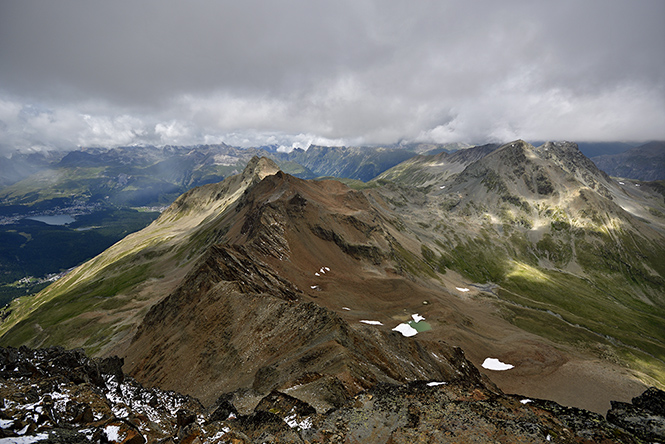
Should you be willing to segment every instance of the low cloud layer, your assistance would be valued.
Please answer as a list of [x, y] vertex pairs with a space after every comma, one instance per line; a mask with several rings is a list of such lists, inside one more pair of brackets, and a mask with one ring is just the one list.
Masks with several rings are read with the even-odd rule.
[[243, 146], [273, 144], [288, 149], [313, 143], [341, 144], [392, 143], [404, 140], [476, 143], [516, 139], [596, 141], [665, 139], [665, 4], [662, 0], [618, 1], [591, 0], [551, 2], [513, 1], [498, 2], [305, 1], [134, 1], [92, 2], [63, 0], [56, 2], [2, 2], [0, 14], [0, 153], [29, 149], [146, 144], [190, 144], [223, 142]]

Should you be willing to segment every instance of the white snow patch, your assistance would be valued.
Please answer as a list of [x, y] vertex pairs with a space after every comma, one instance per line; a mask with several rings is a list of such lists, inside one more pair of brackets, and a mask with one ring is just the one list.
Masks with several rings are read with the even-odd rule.
[[126, 407], [124, 407], [112, 406], [112, 411], [116, 417], [120, 418], [124, 418], [128, 417], [130, 413]]
[[413, 321], [417, 323], [417, 322], [424, 321], [425, 319], [424, 317], [418, 314], [412, 314]]
[[27, 433], [29, 426], [30, 425], [27, 425], [19, 431], [15, 432], [19, 435], [25, 435], [25, 433]]
[[314, 275], [316, 276], [320, 276], [320, 273], [319, 272], [315, 272]]
[[324, 271], [328, 271], [332, 270], [328, 267], [326, 266], [322, 268], [326, 270]]
[[0, 420], [0, 428], [4, 429], [9, 428], [14, 424], [14, 420], [10, 419], [9, 420], [1, 419]]
[[622, 185], [625, 185], [625, 183], [621, 181], [617, 182]]
[[317, 289], [318, 287], [318, 285], [314, 285], [309, 287], [312, 289]]
[[523, 399], [519, 401], [523, 404], [527, 404], [533, 402], [531, 399]]
[[212, 437], [212, 441], [215, 442], [215, 441], [220, 439], [225, 435], [230, 432], [230, 428], [226, 427], [224, 427], [223, 426], [222, 431], [218, 432]]
[[445, 385], [448, 383], [444, 382], [430, 382], [426, 385], [431, 387], [434, 386]]
[[123, 435], [121, 438], [119, 434], [120, 428], [119, 426], [109, 425], [110, 426], [106, 426], [104, 430], [106, 434], [109, 441], [121, 442], [125, 437]]
[[383, 325], [380, 321], [368, 320], [360, 320], [361, 323], [363, 323], [371, 325]]
[[40, 433], [34, 436], [21, 437], [1, 438], [0, 440], [0, 444], [29, 444], [48, 439], [49, 437], [47, 433]]
[[461, 292], [466, 292], [471, 291], [467, 288], [456, 287], [457, 290]]
[[294, 428], [298, 427], [299, 429], [303, 430], [311, 428], [312, 424], [312, 420], [310, 418], [306, 418], [302, 421], [298, 421], [296, 413], [285, 417], [284, 420], [290, 428]]
[[406, 337], [410, 337], [415, 335], [419, 332], [408, 324], [404, 323], [400, 324], [391, 330], [396, 331], [397, 331]]
[[483, 368], [496, 371], [501, 371], [508, 370], [514, 368], [514, 366], [510, 364], [502, 363], [499, 359], [493, 358], [486, 358], [482, 365]]
[[343, 311], [344, 310], [350, 311], [351, 309], [347, 307], [342, 307]]
[[441, 188], [439, 189], [445, 189], [446, 186], [444, 185], [439, 187]]

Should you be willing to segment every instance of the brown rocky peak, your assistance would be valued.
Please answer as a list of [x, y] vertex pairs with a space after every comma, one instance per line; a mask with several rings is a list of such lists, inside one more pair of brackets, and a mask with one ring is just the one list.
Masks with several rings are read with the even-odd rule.
[[273, 175], [280, 171], [280, 169], [274, 161], [266, 157], [262, 157], [254, 156], [248, 163], [242, 174], [243, 181], [251, 181], [256, 180], [257, 182], [268, 176]]

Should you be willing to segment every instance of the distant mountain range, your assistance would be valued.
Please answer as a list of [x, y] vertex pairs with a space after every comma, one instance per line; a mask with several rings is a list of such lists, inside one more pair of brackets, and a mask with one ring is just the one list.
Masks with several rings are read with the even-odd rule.
[[[353, 187], [375, 186], [385, 180], [412, 186], [435, 186], [451, 175], [458, 174], [472, 161], [489, 154], [497, 145], [470, 148], [462, 144], [412, 144], [366, 147], [330, 147], [312, 146], [307, 150], [296, 149], [288, 153], [278, 152], [276, 146], [242, 149], [221, 144], [189, 147], [124, 147], [111, 149], [89, 148], [68, 152], [16, 153], [10, 158], [0, 158], [0, 204], [0, 304], [18, 295], [42, 289], [47, 275], [61, 272], [102, 251], [128, 234], [148, 224], [179, 195], [194, 187], [217, 182], [242, 171], [252, 155], [273, 158], [283, 172], [302, 178], [336, 177]], [[612, 175], [628, 178], [657, 178], [663, 175], [663, 142], [655, 142], [612, 157], [593, 158]], [[77, 221], [66, 225], [54, 226], [43, 222], [62, 215], [70, 216]], [[601, 144], [606, 149], [626, 148], [625, 144]], [[29, 217], [43, 221], [25, 219]]]
[[283, 170], [303, 178], [310, 178], [328, 176], [368, 181], [387, 169], [417, 154], [458, 150], [466, 145], [455, 143], [451, 144], [415, 144], [381, 147], [333, 147], [311, 146], [308, 150], [296, 149], [288, 153], [275, 151], [274, 147], [254, 148], [238, 148], [222, 144], [181, 147], [177, 146], [156, 147], [142, 146], [111, 148], [88, 148], [66, 152], [16, 153], [9, 158], [0, 156], [0, 198], [5, 205], [11, 203], [30, 204], [50, 198], [46, 194], [57, 189], [61, 193], [94, 200], [101, 196], [119, 204], [148, 205], [170, 202], [178, 195], [193, 187], [215, 182], [241, 171], [252, 156], [267, 156], [278, 162]]
[[[380, 383], [403, 384], [416, 380], [453, 381], [464, 363], [451, 346], [461, 346], [468, 360], [503, 390], [603, 412], [612, 401], [641, 393], [649, 384], [662, 386], [665, 369], [665, 293], [665, 190], [656, 184], [614, 180], [601, 171], [571, 143], [547, 143], [537, 147], [518, 140], [505, 145], [476, 147], [450, 154], [423, 155], [396, 166], [361, 190], [354, 190], [335, 180], [303, 180], [282, 172], [278, 164], [265, 157], [253, 157], [241, 173], [185, 192], [149, 226], [128, 236], [37, 294], [14, 301], [2, 314], [0, 345], [81, 347], [94, 356], [118, 355], [124, 358], [126, 371], [142, 383], [193, 395], [209, 406], [223, 394], [249, 403], [277, 390], [323, 411], [339, 407]], [[497, 359], [510, 370], [497, 371], [486, 365], [487, 358]]]
[[661, 141], [659, 142], [652, 142], [633, 148], [621, 153], [609, 155], [600, 155], [591, 158], [597, 166], [611, 176], [646, 181], [665, 180], [665, 142]]
[[[398, 163], [419, 153], [458, 149], [464, 145], [413, 144], [402, 146], [374, 147], [311, 147], [307, 150], [295, 150], [290, 153], [278, 153], [274, 147], [241, 149], [221, 144], [189, 147], [125, 147], [110, 149], [90, 148], [68, 152], [16, 153], [10, 158], [0, 157], [0, 198], [0, 306], [19, 295], [36, 291], [43, 287], [48, 275], [60, 273], [99, 253], [128, 234], [147, 225], [179, 195], [194, 187], [217, 182], [242, 171], [252, 156], [269, 156], [278, 162], [283, 171], [304, 178], [331, 176], [366, 181]], [[75, 222], [57, 226], [47, 224], [61, 215], [76, 218]]]

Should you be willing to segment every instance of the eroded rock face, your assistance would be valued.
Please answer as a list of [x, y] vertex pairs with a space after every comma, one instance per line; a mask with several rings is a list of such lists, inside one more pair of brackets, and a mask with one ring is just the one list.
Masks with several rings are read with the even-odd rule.
[[173, 443], [227, 443], [242, 444], [272, 442], [287, 443], [415, 443], [491, 442], [634, 443], [662, 440], [663, 408], [664, 392], [653, 388], [633, 400], [633, 404], [616, 403], [608, 415], [610, 422], [597, 414], [578, 409], [564, 407], [550, 401], [525, 399], [514, 395], [506, 395], [472, 377], [462, 377], [448, 381], [416, 381], [405, 384], [379, 384], [348, 399], [337, 408], [319, 411], [295, 395], [297, 390], [274, 391], [260, 398], [253, 390], [242, 390], [221, 395], [214, 404], [207, 408], [193, 398], [155, 388], [147, 389], [123, 374], [119, 358], [89, 359], [81, 351], [52, 348], [39, 350], [0, 348], [0, 438], [20, 438], [25, 442], [75, 443], [81, 442], [139, 444], [148, 442]]

